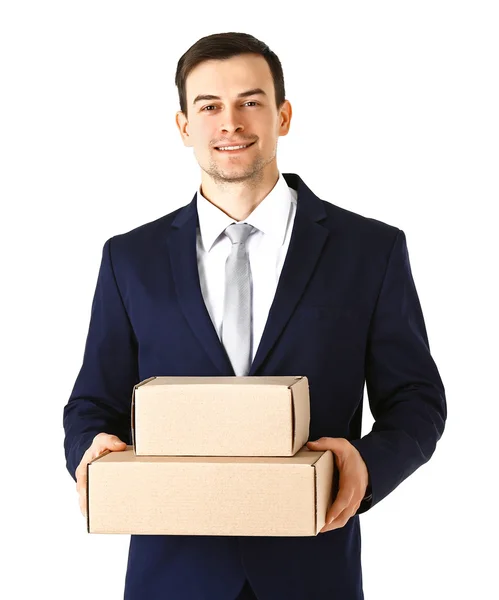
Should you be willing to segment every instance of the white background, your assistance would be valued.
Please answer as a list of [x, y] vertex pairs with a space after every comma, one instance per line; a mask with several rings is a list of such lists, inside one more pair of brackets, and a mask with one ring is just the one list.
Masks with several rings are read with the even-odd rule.
[[[226, 31], [246, 31], [265, 41], [280, 57], [284, 70], [287, 96], [294, 110], [290, 134], [279, 141], [278, 166], [282, 172], [297, 172], [320, 197], [338, 205], [397, 226], [406, 232], [413, 273], [423, 308], [432, 352], [446, 386], [449, 415], [445, 432], [432, 459], [362, 518], [364, 587], [367, 600], [496, 598], [497, 534], [495, 437], [498, 419], [497, 368], [498, 362], [497, 225], [494, 216], [498, 199], [499, 119], [497, 3], [476, 1], [307, 2], [294, 9], [291, 3], [217, 1], [193, 3], [88, 1], [29, 2], [3, 1], [0, 10], [0, 165], [2, 292], [1, 297], [3, 409], [2, 528], [3, 564], [0, 593], [3, 599], [122, 599], [129, 537], [87, 535], [72, 479], [64, 467], [62, 412], [80, 368], [103, 243], [110, 237], [167, 214], [190, 201], [201, 177], [191, 150], [183, 147], [173, 119], [179, 103], [173, 77], [178, 59], [200, 36]], [[366, 403], [365, 434], [373, 421]]]

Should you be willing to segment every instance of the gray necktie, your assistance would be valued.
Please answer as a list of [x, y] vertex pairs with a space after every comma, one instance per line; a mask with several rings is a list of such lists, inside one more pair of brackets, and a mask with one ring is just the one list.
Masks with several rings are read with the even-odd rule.
[[231, 224], [225, 231], [232, 243], [231, 252], [226, 262], [225, 271], [225, 285], [224, 310], [222, 328], [222, 341], [233, 367], [236, 376], [244, 376], [248, 374], [250, 368], [252, 355], [252, 282], [250, 265], [246, 245], [247, 238], [255, 228], [248, 223]]

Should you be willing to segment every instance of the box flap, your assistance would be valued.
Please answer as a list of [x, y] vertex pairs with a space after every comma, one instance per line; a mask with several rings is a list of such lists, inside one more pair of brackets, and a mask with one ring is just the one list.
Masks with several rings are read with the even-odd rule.
[[134, 449], [136, 448], [135, 429], [135, 393], [137, 388], [157, 378], [154, 376], [146, 379], [140, 382], [135, 385], [132, 392], [131, 409], [131, 422], [132, 444]]
[[[290, 387], [291, 394], [293, 423], [292, 448], [292, 452], [296, 453], [301, 447], [305, 445], [309, 438], [310, 418], [310, 408], [309, 385], [308, 378], [304, 376], [294, 377], [294, 381]], [[297, 427], [296, 423], [301, 424]]]

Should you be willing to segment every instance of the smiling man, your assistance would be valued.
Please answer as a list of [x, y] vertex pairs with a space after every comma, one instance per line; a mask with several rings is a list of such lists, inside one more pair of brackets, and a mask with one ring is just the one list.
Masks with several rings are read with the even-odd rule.
[[[193, 148], [196, 159], [201, 168], [201, 194], [214, 205], [238, 221], [245, 219], [256, 208], [275, 186], [279, 176], [276, 157], [278, 137], [288, 134], [292, 113], [289, 101], [277, 96], [271, 71], [265, 58], [260, 55], [246, 53], [223, 59], [206, 60], [193, 67], [184, 83], [185, 90], [181, 96], [182, 111], [177, 113], [176, 120], [185, 145]], [[183, 62], [177, 75], [177, 81], [187, 69]]]
[[[363, 599], [359, 515], [371, 509], [432, 456], [446, 421], [446, 402], [443, 384], [430, 353], [424, 320], [411, 272], [405, 236], [399, 228], [354, 213], [317, 197], [298, 174], [280, 172], [277, 165], [278, 138], [289, 133], [293, 109], [286, 98], [281, 62], [266, 44], [245, 33], [224, 33], [200, 38], [179, 60], [176, 76], [180, 107], [175, 119], [184, 145], [192, 148], [201, 170], [201, 182], [190, 203], [164, 217], [105, 241], [83, 362], [64, 414], [65, 446], [68, 469], [77, 482], [81, 508], [85, 512], [87, 463], [106, 450], [119, 451], [131, 443], [130, 400], [134, 384], [153, 375], [222, 376], [305, 375], [309, 379], [311, 411], [309, 449], [333, 451], [338, 475], [334, 482], [334, 500], [321, 533], [315, 537], [131, 536], [125, 591], [125, 600], [244, 600], [297, 600], [312, 599], [359, 600]], [[364, 383], [375, 422], [371, 432], [361, 438]]]

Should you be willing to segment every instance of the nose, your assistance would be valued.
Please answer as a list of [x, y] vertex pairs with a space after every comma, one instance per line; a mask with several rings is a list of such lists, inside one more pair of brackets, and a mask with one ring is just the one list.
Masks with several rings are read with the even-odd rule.
[[223, 112], [220, 127], [220, 132], [228, 137], [234, 132], [244, 131], [244, 127], [241, 121], [240, 115], [238, 113], [235, 109], [227, 108]]

